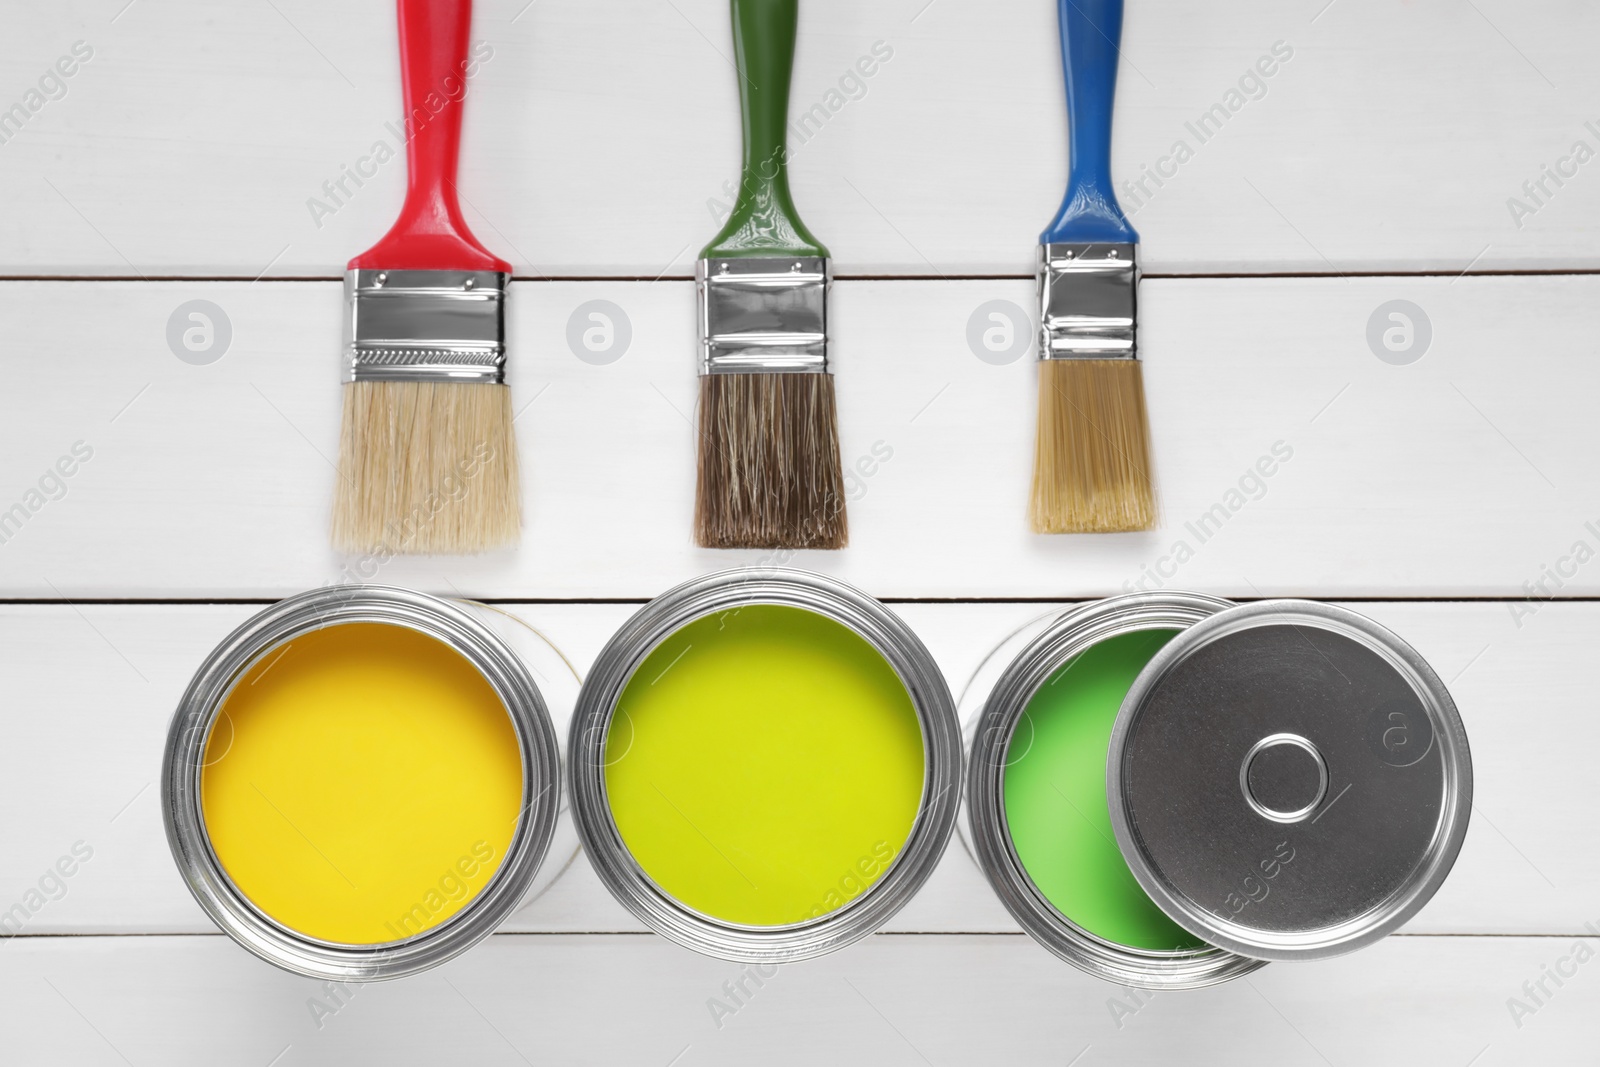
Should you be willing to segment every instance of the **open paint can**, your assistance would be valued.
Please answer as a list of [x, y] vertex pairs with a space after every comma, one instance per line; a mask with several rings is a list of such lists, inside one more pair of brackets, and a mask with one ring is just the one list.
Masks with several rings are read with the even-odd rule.
[[595, 870], [616, 898], [651, 929], [698, 952], [740, 962], [778, 963], [814, 957], [846, 946], [878, 929], [909, 900], [938, 863], [960, 806], [960, 734], [948, 688], [928, 651], [903, 622], [871, 597], [831, 579], [798, 571], [763, 569], [716, 574], [683, 584], [646, 605], [611, 639], [587, 677], [571, 729], [569, 767], [574, 818]]
[[553, 838], [560, 796], [558, 743], [540, 688], [504, 636], [495, 610], [391, 587], [332, 587], [291, 597], [247, 620], [211, 653], [183, 696], [169, 732], [162, 777], [166, 833], [180, 871], [199, 904], [226, 934], [263, 959], [298, 974], [340, 981], [370, 981], [414, 974], [450, 959], [488, 936], [528, 895]]
[[1471, 806], [1472, 772], [1465, 731], [1444, 684], [1415, 650], [1379, 624], [1344, 608], [1299, 600], [1239, 604], [1196, 594], [1164, 592], [1119, 597], [1070, 610], [1019, 635], [1014, 656], [999, 674], [972, 732], [967, 799], [972, 850], [1002, 901], [1023, 928], [1046, 948], [1091, 974], [1121, 984], [1168, 989], [1213, 986], [1268, 962], [1340, 955], [1379, 940], [1415, 914], [1443, 883], [1461, 846]]

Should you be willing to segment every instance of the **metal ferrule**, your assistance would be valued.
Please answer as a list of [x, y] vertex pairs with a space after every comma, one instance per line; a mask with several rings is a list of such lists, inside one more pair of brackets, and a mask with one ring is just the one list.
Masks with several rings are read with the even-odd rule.
[[1137, 359], [1137, 288], [1139, 275], [1136, 244], [1072, 243], [1040, 246], [1038, 270], [1041, 332], [1040, 359]]
[[504, 301], [511, 275], [490, 271], [376, 270], [359, 269], [346, 272], [346, 293], [348, 314], [343, 381], [398, 381], [503, 384], [505, 380], [505, 338]]
[[832, 279], [829, 260], [819, 257], [790, 257], [782, 258], [720, 258], [701, 260], [696, 268], [701, 342], [701, 374], [774, 372], [779, 373], [823, 373], [827, 371], [827, 292]]

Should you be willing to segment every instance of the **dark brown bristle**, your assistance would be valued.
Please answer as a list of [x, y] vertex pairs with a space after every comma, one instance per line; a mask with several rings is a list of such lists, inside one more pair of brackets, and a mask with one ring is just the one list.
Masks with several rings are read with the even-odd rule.
[[1033, 489], [1030, 514], [1036, 533], [1101, 533], [1141, 531], [1154, 527], [1157, 517], [1150, 458], [1149, 433], [1141, 365], [1136, 359], [1059, 359], [1040, 362], [1038, 421]]
[[732, 373], [701, 376], [695, 529], [697, 543], [706, 548], [839, 549], [846, 546], [848, 538], [833, 375], [824, 373]]

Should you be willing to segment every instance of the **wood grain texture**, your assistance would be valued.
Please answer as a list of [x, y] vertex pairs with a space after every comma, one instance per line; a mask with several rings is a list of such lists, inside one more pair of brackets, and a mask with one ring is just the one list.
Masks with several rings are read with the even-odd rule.
[[[835, 574], [883, 597], [1038, 597], [1104, 595], [1142, 582], [1243, 596], [1563, 596], [1600, 594], [1600, 566], [1561, 562], [1580, 539], [1600, 548], [1600, 482], [1588, 437], [1590, 398], [1600, 391], [1600, 363], [1583, 357], [1600, 327], [1600, 277], [1553, 278], [1156, 280], [1144, 285], [1146, 376], [1162, 527], [1146, 534], [1046, 538], [1030, 534], [1026, 517], [1037, 369], [1029, 357], [997, 367], [974, 356], [967, 334], [997, 299], [1023, 339], [1030, 284], [1018, 281], [843, 282], [835, 285], [836, 376], [853, 545], [843, 553], [714, 552], [692, 545], [694, 457], [693, 297], [690, 283], [529, 283], [513, 286], [511, 373], [527, 523], [520, 549], [477, 557], [378, 561], [336, 556], [326, 545], [341, 399], [336, 373], [341, 292], [336, 283], [0, 283], [0, 311], [12, 357], [0, 428], [0, 514], [20, 502], [40, 507], [0, 530], [0, 587], [15, 598], [283, 596], [350, 573], [398, 584], [508, 598], [647, 598], [702, 572], [779, 560]], [[167, 346], [168, 316], [195, 297], [214, 301], [232, 322], [232, 347], [209, 367], [181, 363]], [[1397, 297], [1416, 302], [1432, 322], [1432, 347], [1410, 367], [1382, 363], [1367, 345], [1369, 317]], [[608, 366], [579, 360], [568, 342], [595, 300], [610, 301], [630, 321], [631, 346]], [[77, 441], [95, 450], [55, 501], [27, 495]], [[1566, 574], [1536, 591], [1546, 565]]]
[[748, 977], [736, 1011], [713, 1015], [712, 1001], [733, 1004], [724, 988], [743, 977], [738, 966], [702, 958], [654, 938], [606, 936], [499, 936], [437, 971], [397, 982], [337, 991], [276, 971], [220, 937], [29, 939], [0, 946], [0, 993], [7, 1007], [7, 1048], [17, 1062], [306, 1065], [362, 1063], [589, 1064], [1018, 1064], [1231, 1063], [1246, 1055], [1291, 1067], [1337, 1065], [1585, 1063], [1600, 994], [1586, 963], [1532, 1013], [1515, 1021], [1506, 1003], [1549, 966], [1574, 954], [1572, 939], [1395, 937], [1357, 955], [1315, 964], [1277, 964], [1223, 987], [1144, 999], [1076, 972], [1021, 936], [875, 937], [837, 956], [783, 968], [758, 987]]
[[[1588, 1062], [1600, 987], [1588, 966], [1535, 998], [1528, 992], [1600, 919], [1593, 659], [1600, 615], [1600, 591], [1600, 496], [1591, 429], [1600, 363], [1600, 165], [1573, 153], [1600, 149], [1597, 5], [1496, 0], [1256, 0], [1131, 3], [1123, 42], [1114, 165], [1143, 244], [1142, 335], [1163, 526], [1147, 535], [1039, 539], [1025, 524], [1037, 374], [1030, 359], [985, 363], [969, 336], [996, 327], [1027, 338], [1034, 244], [1066, 181], [1065, 132], [1053, 5], [1033, 0], [806, 0], [794, 87], [796, 201], [847, 279], [834, 287], [834, 342], [853, 547], [841, 554], [726, 553], [693, 548], [693, 299], [684, 278], [726, 209], [739, 152], [725, 0], [477, 0], [461, 191], [473, 229], [517, 267], [511, 326], [527, 532], [520, 549], [472, 559], [361, 560], [328, 549], [343, 263], [385, 231], [402, 198], [399, 88], [391, 0], [204, 5], [197, 0], [65, 0], [8, 11], [0, 51], [0, 279], [0, 491], [0, 909], [42, 898], [19, 938], [0, 941], [0, 1062], [112, 1064], [529, 1063], [1474, 1063]], [[513, 606], [585, 667], [634, 605], [705, 571], [778, 562], [827, 571], [883, 597], [983, 601], [899, 604], [960, 695], [989, 649], [1052, 605], [1015, 601], [1100, 596], [1140, 583], [1232, 595], [1378, 598], [1355, 606], [1414, 642], [1453, 688], [1472, 740], [1478, 795], [1457, 870], [1404, 934], [1336, 962], [1273, 966], [1226, 988], [1139, 1001], [1078, 974], [1018, 933], [958, 839], [923, 892], [881, 934], [837, 956], [786, 969], [718, 1025], [708, 1005], [740, 971], [648, 936], [602, 889], [563, 817], [547, 887], [486, 944], [435, 973], [346, 995], [319, 1023], [310, 1001], [329, 992], [264, 965], [216, 934], [179, 882], [162, 833], [156, 777], [170, 714], [202, 656], [255, 607], [204, 600], [277, 597], [350, 576], [453, 594], [563, 601]], [[219, 362], [189, 366], [168, 347], [175, 311], [196, 298], [219, 305], [233, 336]], [[1414, 365], [1382, 363], [1367, 336], [1394, 299], [1422, 308], [1432, 345]], [[620, 359], [580, 349], [583, 331], [621, 309], [631, 338]], [[547, 693], [563, 727], [575, 685], [552, 668]]]
[[[1249, 0], [1219, 8], [1173, 0], [1131, 5], [1124, 30], [1114, 161], [1119, 180], [1144, 180], [1145, 194], [1125, 199], [1143, 236], [1147, 268], [1163, 272], [1600, 268], [1600, 176], [1570, 160], [1576, 140], [1600, 147], [1589, 122], [1600, 81], [1587, 44], [1600, 32], [1600, 10], [1581, 4]], [[301, 0], [256, 4], [80, 0], [17, 7], [0, 48], [0, 110], [20, 100], [77, 40], [94, 56], [0, 148], [0, 272], [15, 274], [333, 275], [385, 230], [400, 205], [403, 162], [373, 160], [401, 112], [391, 4], [376, 0], [330, 5]], [[474, 229], [526, 276], [687, 276], [697, 251], [720, 227], [712, 206], [737, 171], [737, 106], [726, 5], [718, 0], [479, 0], [473, 37], [492, 51], [472, 82], [461, 187]], [[815, 0], [804, 12], [793, 93], [795, 120], [821, 106], [793, 153], [796, 202], [846, 274], [1031, 274], [1033, 249], [1066, 184], [1065, 120], [1053, 5], [1027, 2]], [[349, 167], [372, 175], [332, 196], [322, 190]], [[1545, 164], [1570, 171], [1559, 187], [1542, 175]], [[1220, 104], [1227, 117], [1202, 130], [1201, 117]], [[1535, 210], [1517, 219], [1507, 205], [1515, 195]], [[864, 58], [873, 75], [841, 85]], [[1273, 75], [1240, 86], [1259, 63]], [[1543, 180], [1536, 202], [1521, 186]], [[1157, 187], [1144, 167], [1170, 174]]]
[[[211, 929], [179, 880], [162, 833], [158, 777], [165, 730], [184, 687], [209, 649], [256, 609], [237, 605], [37, 605], [0, 610], [0, 658], [17, 713], [10, 717], [10, 743], [0, 749], [0, 809], [28, 815], [0, 823], [0, 913], [20, 900], [76, 841], [86, 842], [95, 854], [66, 884], [67, 891], [28, 920], [23, 933], [201, 933]], [[1600, 858], [1571, 844], [1600, 834], [1600, 784], [1585, 770], [1590, 753], [1600, 746], [1600, 723], [1590, 709], [1585, 663], [1600, 637], [1600, 604], [1549, 605], [1517, 631], [1504, 604], [1387, 604], [1355, 605], [1413, 642], [1452, 686], [1471, 738], [1478, 789], [1469, 835], [1458, 865], [1438, 897], [1406, 928], [1414, 933], [1577, 934], [1600, 915]], [[983, 695], [965, 688], [984, 657], [1018, 627], [1053, 608], [1037, 604], [910, 604], [895, 608], [927, 643], [969, 715]], [[953, 842], [938, 873], [888, 929], [927, 932], [1016, 930], [959, 840]], [[640, 930], [604, 890], [581, 856], [570, 870], [508, 923], [507, 930], [551, 932]], [[629, 605], [516, 605], [514, 612], [543, 632], [583, 670], [633, 610]], [[574, 691], [550, 686], [552, 714], [564, 737]], [[553, 863], [566, 862], [574, 839], [565, 817]], [[1530, 689], [1538, 694], [1538, 729], [1530, 728]]]

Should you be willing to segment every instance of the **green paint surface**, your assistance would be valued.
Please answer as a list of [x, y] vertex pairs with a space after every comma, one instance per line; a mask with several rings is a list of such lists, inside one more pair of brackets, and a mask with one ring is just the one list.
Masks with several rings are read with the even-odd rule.
[[753, 605], [695, 620], [671, 635], [645, 659], [624, 688], [607, 735], [605, 783], [611, 812], [624, 844], [649, 878], [678, 901], [713, 919], [744, 926], [785, 926], [833, 912], [859, 896], [886, 871], [908, 839], [922, 800], [925, 746], [915, 708], [896, 672], [871, 645], [848, 628], [813, 612], [785, 606]]
[[1140, 671], [1176, 633], [1167, 629], [1118, 635], [1088, 649], [1059, 669], [1031, 698], [1010, 740], [1003, 782], [1005, 814], [1011, 838], [1025, 872], [1045, 898], [1070, 921], [1105, 940], [1122, 946], [1151, 950], [1193, 949], [1204, 945], [1160, 911], [1135, 880], [1114, 840], [1106, 792], [1106, 769], [1110, 738], [1120, 705]]

